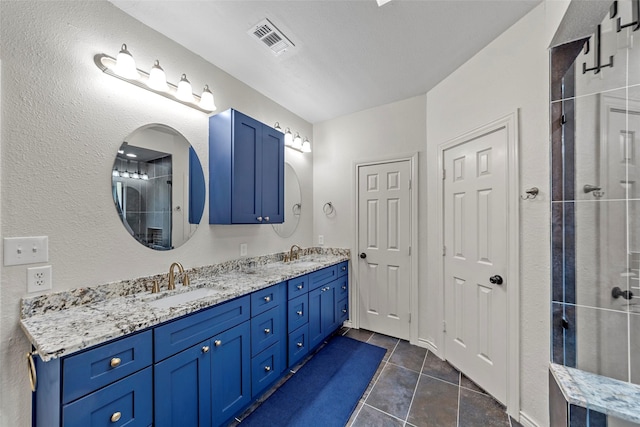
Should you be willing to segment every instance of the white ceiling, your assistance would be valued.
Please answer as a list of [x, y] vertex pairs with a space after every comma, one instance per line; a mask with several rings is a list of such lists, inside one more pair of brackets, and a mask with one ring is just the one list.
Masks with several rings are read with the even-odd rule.
[[[312, 0], [268, 1], [228, 0], [190, 1], [111, 0], [118, 8], [187, 48], [308, 121], [314, 123], [425, 93], [537, 5], [542, 0], [394, 0], [378, 8], [376, 0]], [[247, 34], [248, 30], [264, 18], [268, 19], [295, 44], [295, 48], [277, 57], [265, 46]]]

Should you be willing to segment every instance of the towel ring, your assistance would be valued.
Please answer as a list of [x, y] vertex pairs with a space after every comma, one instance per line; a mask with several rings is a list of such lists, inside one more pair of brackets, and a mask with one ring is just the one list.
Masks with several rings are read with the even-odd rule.
[[299, 216], [301, 213], [301, 203], [297, 203], [292, 206], [292, 211], [295, 216]]
[[332, 203], [333, 202], [326, 202], [323, 207], [323, 211], [327, 216], [333, 214], [335, 211], [335, 209]]

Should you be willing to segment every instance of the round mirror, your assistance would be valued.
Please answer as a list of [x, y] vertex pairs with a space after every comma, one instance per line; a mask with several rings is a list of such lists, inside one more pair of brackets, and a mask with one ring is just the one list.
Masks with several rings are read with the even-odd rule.
[[284, 222], [280, 224], [272, 224], [273, 228], [280, 237], [286, 238], [291, 236], [295, 231], [298, 225], [300, 219], [302, 206], [301, 205], [301, 190], [298, 178], [293, 168], [289, 163], [285, 163], [284, 174], [284, 184], [285, 188], [284, 199]]
[[168, 250], [178, 247], [187, 241], [194, 233], [202, 217], [205, 200], [205, 183], [202, 167], [197, 155], [186, 138], [174, 129], [165, 125], [153, 124], [141, 127], [128, 136], [118, 150], [112, 172], [112, 192], [118, 214], [128, 232], [143, 245], [156, 250]]

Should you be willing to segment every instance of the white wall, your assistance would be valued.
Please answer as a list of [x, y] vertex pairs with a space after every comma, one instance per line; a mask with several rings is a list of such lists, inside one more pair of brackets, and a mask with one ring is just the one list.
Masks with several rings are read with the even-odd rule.
[[[442, 348], [441, 324], [443, 317], [441, 285], [438, 281], [438, 268], [442, 258], [437, 238], [441, 228], [436, 220], [441, 204], [437, 197], [437, 187], [441, 181], [438, 175], [438, 145], [519, 109], [520, 151], [520, 179], [523, 191], [536, 185], [542, 192], [534, 201], [522, 202], [520, 214], [521, 274], [521, 412], [531, 421], [541, 426], [548, 425], [547, 371], [549, 360], [550, 301], [549, 200], [549, 64], [547, 47], [568, 5], [566, 1], [550, 1], [540, 5], [424, 96], [408, 99], [314, 125], [314, 242], [322, 234], [328, 246], [348, 246], [355, 252], [353, 211], [355, 194], [353, 178], [354, 162], [420, 151], [419, 248], [419, 341]], [[334, 219], [322, 215], [322, 204], [332, 200], [338, 213]]]
[[[54, 291], [93, 285], [165, 272], [173, 261], [181, 261], [185, 267], [199, 266], [239, 257], [239, 243], [247, 242], [249, 256], [277, 252], [289, 248], [293, 242], [308, 247], [312, 242], [311, 210], [303, 211], [300, 227], [290, 239], [280, 239], [269, 226], [209, 226], [207, 209], [201, 225], [191, 240], [173, 251], [159, 252], [143, 247], [128, 234], [118, 218], [111, 196], [111, 170], [117, 149], [128, 134], [144, 124], [163, 123], [173, 127], [188, 139], [200, 157], [206, 175], [208, 171], [208, 120], [206, 115], [106, 75], [93, 64], [93, 56], [99, 52], [115, 56], [122, 42], [127, 43], [140, 69], [148, 70], [155, 59], [159, 59], [171, 82], [176, 83], [181, 73], [186, 73], [197, 92], [207, 83], [213, 89], [219, 112], [232, 107], [271, 125], [276, 121], [301, 133], [312, 135], [311, 125], [182, 47], [131, 18], [107, 2], [1, 2], [0, 7], [0, 34], [2, 59], [1, 206], [1, 237], [49, 235], [49, 264], [53, 265]], [[0, 426], [30, 426], [31, 400], [24, 358], [29, 346], [18, 324], [20, 298], [26, 295], [26, 266], [2, 267], [0, 294], [2, 305], [0, 325]], [[301, 182], [303, 206], [312, 206], [312, 155], [287, 151], [286, 160], [292, 164]]]

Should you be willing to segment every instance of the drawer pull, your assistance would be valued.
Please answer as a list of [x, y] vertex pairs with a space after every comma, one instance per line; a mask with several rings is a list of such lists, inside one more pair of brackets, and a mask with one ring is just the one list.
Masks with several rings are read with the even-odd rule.
[[301, 311], [297, 311], [297, 315], [300, 316], [304, 315], [303, 314], [303, 312]]
[[268, 328], [265, 328], [264, 331], [265, 334], [268, 334], [272, 331]]
[[117, 412], [113, 413], [110, 419], [111, 422], [114, 423], [120, 420], [122, 415], [121, 412]]
[[113, 357], [110, 362], [110, 366], [113, 368], [119, 367], [121, 363], [121, 359], [116, 357]]
[[217, 347], [221, 345], [222, 344], [221, 340], [215, 340], [214, 343], [216, 347], [217, 345]]
[[262, 222], [263, 218], [260, 216], [261, 217], [257, 217], [257, 221], [260, 222]]
[[210, 349], [210, 347], [208, 346], [203, 346], [202, 348], [202, 352], [204, 353], [208, 353]]
[[267, 372], [271, 371], [271, 367], [270, 366], [266, 366], [265, 365], [264, 370]]
[[303, 343], [302, 342], [298, 342], [297, 345], [298, 348], [302, 348], [303, 347]]
[[342, 290], [346, 290], [347, 289], [346, 285], [343, 285], [342, 288]]
[[266, 220], [268, 222], [270, 219], [267, 215], [265, 218], [265, 222]]
[[340, 269], [343, 271], [346, 271], [346, 266], [344, 266]]
[[297, 285], [297, 289], [300, 290], [304, 289], [303, 288], [303, 285]]
[[268, 302], [271, 301], [271, 297], [264, 297], [264, 302]]

